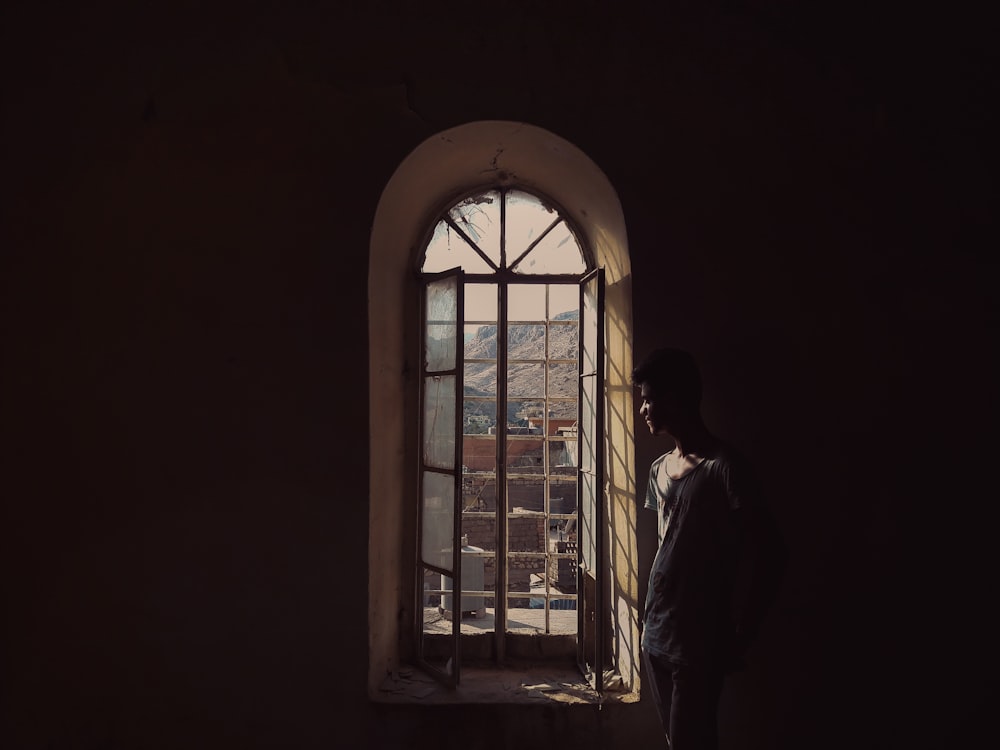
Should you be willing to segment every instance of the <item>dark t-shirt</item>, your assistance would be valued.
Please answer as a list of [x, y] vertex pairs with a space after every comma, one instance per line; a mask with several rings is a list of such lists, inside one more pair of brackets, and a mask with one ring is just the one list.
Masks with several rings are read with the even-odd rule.
[[735, 630], [733, 606], [748, 516], [762, 510], [759, 493], [744, 463], [730, 447], [722, 446], [681, 479], [671, 479], [660, 471], [667, 454], [654, 461], [651, 467], [645, 507], [658, 511], [659, 546], [651, 569], [646, 600], [642, 645], [647, 651], [682, 664], [705, 665], [719, 664], [727, 658]]

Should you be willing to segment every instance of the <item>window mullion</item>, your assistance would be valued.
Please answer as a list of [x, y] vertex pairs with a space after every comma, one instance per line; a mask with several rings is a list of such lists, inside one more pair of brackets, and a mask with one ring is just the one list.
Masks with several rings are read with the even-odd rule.
[[551, 317], [550, 302], [550, 286], [545, 285], [545, 319], [543, 329], [543, 395], [542, 444], [543, 492], [543, 508], [545, 519], [544, 541], [545, 549], [543, 576], [545, 596], [543, 598], [544, 624], [544, 631], [547, 635], [551, 632], [550, 615], [550, 560], [548, 531], [550, 526], [550, 496], [549, 431], [549, 366], [550, 344], [548, 323]]
[[[507, 437], [507, 335], [508, 296], [506, 284], [497, 284], [498, 291], [497, 340], [496, 352], [497, 364], [497, 404], [496, 479], [496, 545], [497, 555], [495, 588], [496, 592], [494, 614], [496, 659], [498, 664], [503, 664], [505, 656], [505, 637], [507, 618], [508, 561], [507, 518], [507, 486], [506, 473]], [[501, 249], [502, 254], [504, 243], [502, 238]], [[503, 226], [501, 226], [501, 235], [503, 238]]]
[[507, 268], [506, 261], [506, 204], [507, 188], [501, 188], [500, 193], [500, 269], [503, 270]]

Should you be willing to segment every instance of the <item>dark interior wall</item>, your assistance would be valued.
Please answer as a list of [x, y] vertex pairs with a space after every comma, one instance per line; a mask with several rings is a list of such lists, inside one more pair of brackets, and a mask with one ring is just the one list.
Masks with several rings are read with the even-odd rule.
[[[416, 747], [432, 736], [441, 747], [605, 747], [657, 738], [647, 706], [598, 711], [485, 707], [455, 712], [369, 705], [366, 697], [367, 381], [367, 245], [378, 194], [407, 152], [440, 129], [477, 119], [523, 119], [572, 141], [602, 166], [622, 198], [632, 253], [636, 352], [669, 342], [695, 351], [706, 373], [706, 417], [757, 461], [793, 555], [787, 583], [748, 672], [735, 678], [723, 706], [723, 735], [731, 748], [925, 747], [978, 726], [992, 676], [984, 590], [991, 590], [986, 500], [995, 397], [992, 226], [995, 209], [991, 100], [996, 94], [985, 26], [956, 7], [944, 21], [881, 5], [749, 3], [616, 5], [590, 3], [510, 4], [501, 13], [443, 2], [432, 9], [310, 3], [229, 7], [171, 2], [56, 10], [37, 3], [5, 8], [3, 26], [3, 555], [2, 738], [11, 748], [338, 747], [343, 746]], [[637, 444], [638, 475], [662, 447], [640, 433]], [[642, 541], [649, 560], [652, 519]]]

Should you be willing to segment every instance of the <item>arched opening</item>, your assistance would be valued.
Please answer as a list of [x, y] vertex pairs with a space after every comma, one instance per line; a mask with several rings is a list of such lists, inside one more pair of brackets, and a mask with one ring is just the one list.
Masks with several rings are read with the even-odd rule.
[[517, 185], [553, 197], [579, 232], [605, 274], [604, 361], [604, 414], [606, 580], [605, 617], [609, 627], [608, 656], [627, 686], [634, 687], [638, 670], [638, 598], [632, 392], [629, 377], [632, 361], [631, 338], [631, 282], [624, 217], [617, 196], [606, 176], [582, 151], [552, 133], [524, 123], [489, 121], [466, 124], [437, 134], [420, 144], [401, 164], [385, 188], [377, 208], [371, 236], [368, 285], [370, 418], [369, 423], [369, 637], [370, 657], [369, 692], [374, 696], [378, 683], [407, 656], [409, 624], [413, 617], [412, 577], [417, 489], [415, 421], [418, 388], [419, 332], [414, 322], [421, 298], [415, 270], [428, 228], [441, 211], [461, 196], [487, 186]]

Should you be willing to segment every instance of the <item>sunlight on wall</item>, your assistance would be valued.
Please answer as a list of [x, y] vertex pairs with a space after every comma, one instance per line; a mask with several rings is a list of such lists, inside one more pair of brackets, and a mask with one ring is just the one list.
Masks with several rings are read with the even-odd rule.
[[633, 393], [631, 382], [632, 361], [631, 277], [627, 249], [603, 227], [594, 240], [598, 264], [605, 267], [607, 285], [605, 297], [606, 414], [606, 486], [610, 549], [611, 600], [614, 604], [612, 649], [626, 686], [635, 686], [638, 677], [639, 653], [639, 622], [637, 539], [636, 528], [638, 507], [636, 502]]

